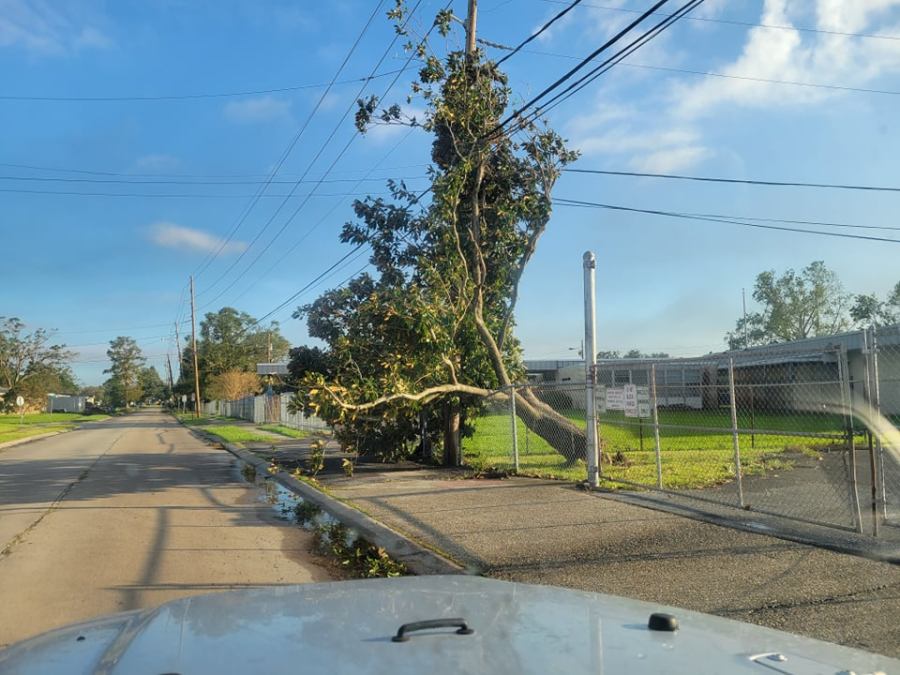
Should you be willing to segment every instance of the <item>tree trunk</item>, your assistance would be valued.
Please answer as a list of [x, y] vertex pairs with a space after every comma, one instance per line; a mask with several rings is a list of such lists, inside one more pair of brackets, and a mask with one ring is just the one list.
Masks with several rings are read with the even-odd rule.
[[444, 406], [443, 458], [445, 467], [457, 467], [461, 465], [460, 435], [461, 418], [459, 402], [448, 402]]
[[516, 390], [516, 407], [517, 417], [522, 420], [528, 429], [543, 439], [566, 460], [567, 465], [574, 464], [578, 459], [587, 460], [587, 439], [585, 430], [538, 398], [531, 388]]

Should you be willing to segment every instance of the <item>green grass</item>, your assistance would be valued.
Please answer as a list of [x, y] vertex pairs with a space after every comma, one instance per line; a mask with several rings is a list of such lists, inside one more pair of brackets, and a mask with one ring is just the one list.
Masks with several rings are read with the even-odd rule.
[[216, 424], [204, 427], [204, 431], [218, 437], [227, 442], [232, 443], [239, 443], [257, 442], [270, 443], [274, 440], [270, 434], [260, 433], [255, 427], [221, 424], [223, 425]]
[[304, 439], [313, 435], [310, 431], [296, 429], [278, 424], [268, 424], [266, 425], [260, 425], [258, 429], [297, 439]]
[[0, 414], [0, 443], [56, 431], [68, 431], [83, 422], [105, 419], [107, 415], [86, 415], [75, 413], [33, 413], [25, 415], [23, 421], [18, 414]]
[[[732, 434], [715, 430], [662, 428], [661, 433], [661, 461], [664, 484], [666, 488], [699, 488], [719, 484], [735, 477]], [[603, 451], [609, 458], [620, 452], [621, 463], [604, 463], [602, 469], [607, 478], [651, 485], [656, 484], [656, 467], [652, 425], [648, 421], [641, 426], [624, 426], [625, 417], [606, 413], [600, 421], [600, 430]], [[812, 453], [840, 441], [780, 435], [739, 434], [742, 468], [745, 476], [791, 467], [790, 459], [781, 456], [785, 451]], [[474, 436], [463, 440], [463, 450], [468, 464], [476, 468], [511, 466], [511, 433], [509, 417], [505, 414], [492, 414], [476, 419]], [[565, 459], [542, 438], [527, 430], [523, 422], [516, 420], [521, 474], [572, 480], [585, 480], [586, 470], [583, 460], [567, 467]], [[821, 416], [790, 417], [768, 414], [755, 416], [756, 428], [840, 433], [839, 421]], [[660, 411], [660, 423], [697, 427], [730, 428], [730, 416], [719, 411]], [[571, 411], [566, 415], [583, 428], [585, 414], [581, 411]]]

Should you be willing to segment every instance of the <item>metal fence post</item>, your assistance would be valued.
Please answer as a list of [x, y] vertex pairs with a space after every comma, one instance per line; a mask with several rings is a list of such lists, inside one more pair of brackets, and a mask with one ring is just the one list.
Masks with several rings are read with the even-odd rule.
[[[873, 388], [872, 386], [873, 406], [876, 416], [881, 416], [880, 397], [880, 381], [878, 357], [879, 350], [877, 339], [877, 329], [873, 326], [871, 330], [872, 368]], [[882, 518], [887, 519], [887, 499], [884, 468], [884, 450], [882, 440], [880, 435], [876, 435], [875, 441], [878, 466], [878, 473], [880, 477], [880, 497], [882, 509]]]
[[[872, 533], [876, 538], [879, 534], [878, 502], [879, 500], [878, 479], [879, 473], [877, 464], [873, 433], [870, 427], [866, 432], [870, 474], [870, 489], [872, 524]], [[868, 328], [861, 332], [863, 340], [863, 350], [865, 361], [866, 380], [864, 389], [869, 418], [874, 418], [872, 364], [872, 340]]]
[[740, 456], [740, 448], [738, 432], [736, 399], [734, 373], [734, 362], [733, 358], [729, 358], [728, 378], [729, 382], [729, 394], [733, 444], [736, 479], [736, 484], [739, 503], [741, 508], [745, 508], [742, 480], [742, 472]]
[[657, 480], [657, 487], [663, 489], [663, 483], [661, 461], [661, 448], [659, 428], [657, 391], [656, 380], [656, 364], [651, 364], [650, 379], [652, 414], [655, 450], [655, 456]]
[[518, 448], [517, 425], [516, 402], [516, 389], [515, 385], [510, 385], [510, 410], [511, 420], [512, 442], [512, 449], [514, 470], [517, 474], [519, 470], [519, 455]]
[[856, 531], [861, 534], [863, 530], [861, 512], [858, 491], [858, 482], [856, 460], [855, 438], [853, 425], [852, 398], [849, 379], [849, 363], [846, 346], [842, 344], [839, 353], [839, 369], [841, 392], [841, 402], [845, 420], [845, 434], [847, 441], [850, 469], [850, 506], [855, 521]]
[[595, 257], [593, 252], [587, 251], [583, 255], [585, 336], [583, 355], [585, 362], [586, 388], [586, 445], [588, 480], [589, 485], [595, 488], [599, 486], [600, 464], [599, 442], [596, 415], [595, 393], [596, 377], [595, 301]]

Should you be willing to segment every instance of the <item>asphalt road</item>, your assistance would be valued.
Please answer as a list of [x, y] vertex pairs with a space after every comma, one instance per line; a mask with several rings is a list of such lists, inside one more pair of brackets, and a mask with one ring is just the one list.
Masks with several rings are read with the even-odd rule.
[[259, 499], [258, 490], [241, 480], [231, 454], [205, 445], [169, 416], [154, 410], [112, 419], [58, 436], [0, 450], [0, 625], [0, 647], [62, 625], [114, 612], [153, 606], [177, 597], [227, 589], [328, 580], [331, 574], [310, 551], [310, 534], [278, 520], [272, 507]]

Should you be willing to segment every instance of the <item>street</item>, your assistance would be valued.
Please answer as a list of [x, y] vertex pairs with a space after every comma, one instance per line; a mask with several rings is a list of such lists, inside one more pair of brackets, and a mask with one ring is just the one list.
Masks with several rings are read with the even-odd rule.
[[165, 413], [145, 411], [92, 424], [83, 429], [0, 450], [0, 594], [4, 605], [0, 620], [0, 647], [53, 628], [115, 612], [153, 606], [177, 597], [236, 588], [330, 580], [331, 574], [310, 552], [311, 534], [279, 520], [271, 506], [258, 498], [258, 490], [242, 481], [230, 453], [207, 446]]

